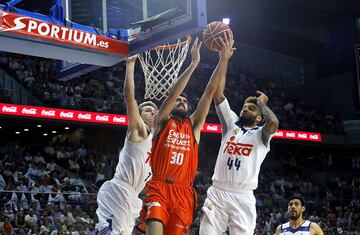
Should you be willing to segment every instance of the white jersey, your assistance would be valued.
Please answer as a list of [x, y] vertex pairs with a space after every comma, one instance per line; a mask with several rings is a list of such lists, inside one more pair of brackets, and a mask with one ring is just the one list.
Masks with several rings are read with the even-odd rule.
[[150, 154], [152, 143], [152, 139], [153, 135], [150, 133], [144, 141], [140, 143], [135, 143], [128, 140], [128, 138], [125, 139], [124, 145], [119, 155], [119, 161], [117, 165], [116, 170], [114, 177], [112, 181], [119, 181], [127, 183], [132, 187], [138, 195], [145, 187], [147, 181], [151, 178], [151, 169], [147, 158]]
[[281, 225], [280, 234], [281, 235], [290, 235], [294, 234], [299, 235], [310, 235], [310, 228], [311, 222], [307, 220], [305, 220], [299, 227], [295, 229], [292, 227], [291, 226], [289, 222], [286, 223]]
[[246, 129], [237, 125], [238, 117], [230, 108], [228, 101], [226, 100], [217, 106], [216, 105], [216, 110], [222, 125], [222, 140], [215, 167], [214, 174], [212, 178], [214, 187], [232, 191], [238, 191], [255, 190], [258, 185], [258, 177], [261, 165], [270, 149], [270, 145], [269, 143], [265, 146], [262, 141], [262, 127], [257, 127], [250, 129]]

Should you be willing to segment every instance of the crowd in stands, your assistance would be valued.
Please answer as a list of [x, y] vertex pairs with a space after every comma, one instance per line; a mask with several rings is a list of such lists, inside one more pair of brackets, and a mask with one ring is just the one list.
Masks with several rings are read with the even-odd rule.
[[[59, 149], [55, 143], [44, 147], [42, 151], [35, 151], [29, 146], [1, 146], [0, 171], [0, 234], [95, 234], [95, 227], [96, 193], [89, 193], [88, 188], [84, 179], [68, 170], [70, 166], [61, 164], [65, 159], [63, 156], [67, 154], [63, 149]], [[76, 155], [81, 155], [80, 152]]]
[[11, 93], [12, 92], [7, 89], [2, 87], [0, 83], [0, 103], [12, 103]]
[[[56, 140], [37, 148], [26, 145], [9, 144], [8, 146], [1, 145], [0, 152], [0, 229], [2, 234], [95, 234], [96, 216], [96, 194], [97, 190], [105, 180], [112, 178], [117, 162], [117, 153], [113, 151], [90, 148], [84, 144], [74, 145]], [[338, 176], [331, 175], [323, 182], [316, 181], [306, 172], [291, 162], [280, 162], [282, 165], [280, 170], [267, 167], [261, 171], [259, 179], [259, 186], [255, 193], [258, 213], [256, 234], [273, 235], [278, 224], [288, 221], [289, 216], [287, 209], [287, 200], [293, 193], [301, 193], [306, 199], [306, 218], [318, 223], [323, 229], [326, 234], [341, 234], [356, 235], [360, 234], [360, 178], [359, 174]], [[192, 227], [192, 234], [197, 234], [200, 222], [201, 208], [206, 196], [206, 191], [211, 184], [212, 170], [201, 165], [194, 184], [198, 194], [198, 206], [195, 221]], [[358, 167], [356, 164], [352, 166], [355, 173]], [[206, 154], [201, 149], [199, 154]], [[331, 172], [325, 170], [324, 174]], [[358, 157], [354, 156], [355, 162]]]
[[[35, 96], [43, 102], [45, 106], [81, 110], [114, 113], [127, 113], [123, 100], [122, 90], [125, 73], [124, 64], [118, 65], [108, 68], [103, 68], [69, 81], [57, 81], [55, 77], [56, 65], [55, 61], [46, 59], [7, 53], [0, 53], [0, 67], [29, 89]], [[279, 117], [281, 129], [288, 129], [338, 134], [342, 132], [342, 122], [339, 114], [330, 114], [315, 110], [311, 106], [300, 100], [294, 99], [286, 93], [284, 88], [269, 79], [264, 80], [258, 79], [249, 71], [241, 71], [235, 64], [230, 64], [225, 94], [229, 100], [234, 110], [239, 111], [245, 98], [250, 95], [255, 95], [256, 90], [262, 90], [270, 97], [270, 101], [269, 105]], [[186, 90], [187, 93], [191, 94], [191, 103], [196, 104], [200, 97], [212, 72], [214, 64], [202, 64], [196, 71]], [[141, 68], [138, 65], [135, 76], [136, 84], [137, 97], [140, 101], [144, 92], [144, 81]], [[207, 122], [218, 122], [214, 109], [213, 107], [207, 118]]]

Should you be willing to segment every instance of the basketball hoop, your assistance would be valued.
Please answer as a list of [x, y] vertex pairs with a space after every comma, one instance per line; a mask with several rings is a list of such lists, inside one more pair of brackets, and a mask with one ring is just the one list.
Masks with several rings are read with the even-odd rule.
[[187, 36], [183, 42], [179, 38], [176, 44], [167, 44], [153, 48], [140, 54], [139, 57], [144, 74], [145, 80], [145, 99], [157, 100], [159, 101], [165, 97], [168, 93], [173, 84], [177, 81], [179, 72], [185, 60], [189, 47], [191, 40], [191, 36]]

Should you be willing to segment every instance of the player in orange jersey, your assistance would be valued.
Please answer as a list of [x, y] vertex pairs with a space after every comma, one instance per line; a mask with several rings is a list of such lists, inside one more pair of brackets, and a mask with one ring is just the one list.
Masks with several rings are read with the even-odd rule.
[[226, 73], [228, 61], [231, 57], [235, 49], [233, 47], [234, 41], [231, 34], [227, 34], [226, 39], [223, 43], [223, 48], [219, 55], [219, 61], [217, 66], [211, 77], [194, 113], [188, 116], [188, 103], [186, 95], [182, 93], [200, 60], [200, 48], [202, 43], [196, 39], [191, 49], [192, 63], [181, 76], [170, 91], [168, 96], [163, 103], [155, 117], [154, 123], [155, 127], [150, 163], [153, 174], [152, 180], [148, 182], [146, 190], [146, 197], [141, 215], [145, 218], [146, 226], [146, 234], [151, 235], [158, 235], [167, 234], [176, 235], [189, 234], [189, 227], [193, 220], [193, 214], [196, 207], [196, 194], [192, 186], [198, 166], [198, 145], [200, 138], [201, 129], [204, 123], [210, 107], [217, 85]]

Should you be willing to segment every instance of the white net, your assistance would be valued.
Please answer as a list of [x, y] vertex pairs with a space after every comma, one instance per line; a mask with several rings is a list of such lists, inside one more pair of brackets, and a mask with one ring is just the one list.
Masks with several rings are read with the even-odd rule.
[[156, 100], [161, 101], [166, 95], [167, 97], [169, 91], [173, 84], [177, 81], [179, 72], [185, 60], [189, 47], [191, 39], [189, 36], [183, 43], [179, 39], [176, 44], [172, 45], [168, 44], [161, 46], [155, 48], [144, 52], [140, 54], [139, 58], [141, 63], [144, 74], [145, 80], [145, 99]]

